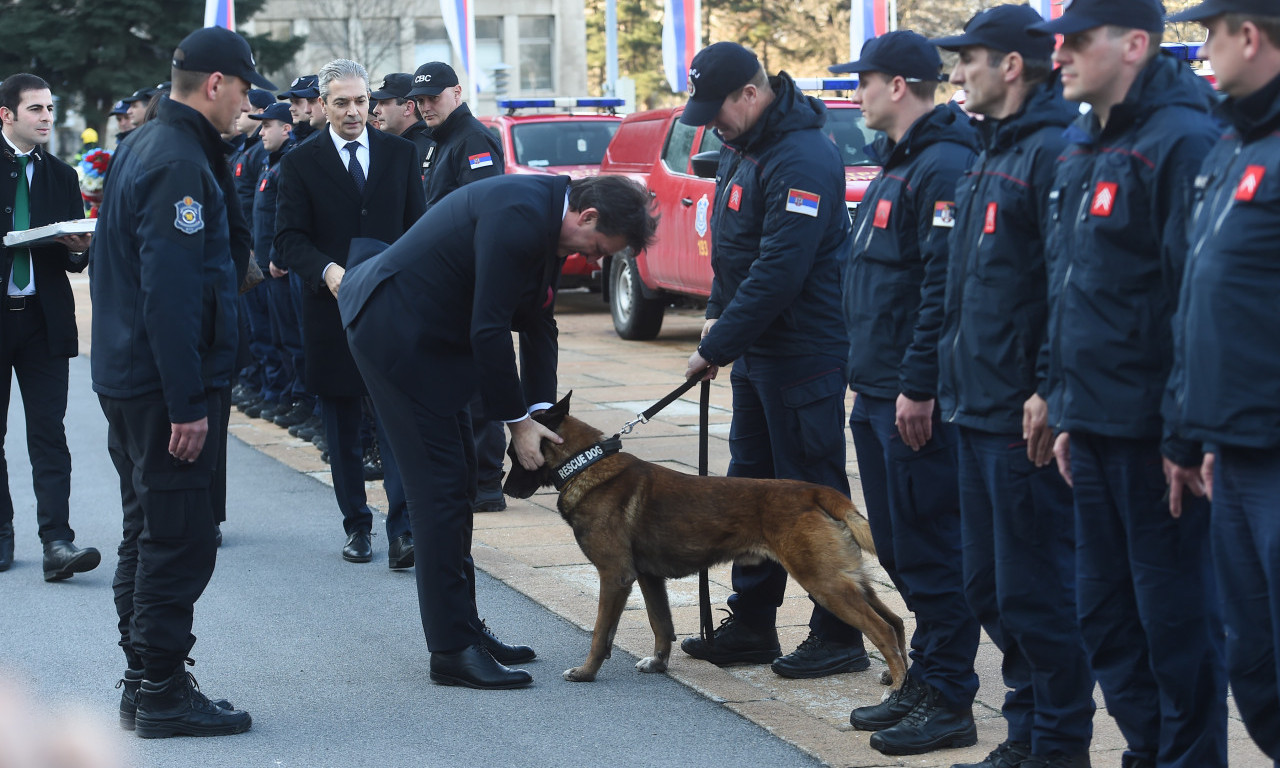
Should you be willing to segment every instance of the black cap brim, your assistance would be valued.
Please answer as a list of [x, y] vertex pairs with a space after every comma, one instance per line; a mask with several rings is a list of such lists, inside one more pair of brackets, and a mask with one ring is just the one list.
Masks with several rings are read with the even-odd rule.
[[1168, 23], [1203, 21], [1221, 15], [1232, 12], [1232, 9], [1225, 7], [1228, 3], [1217, 2], [1213, 0], [1208, 0], [1198, 5], [1186, 10], [1168, 16], [1165, 20]]
[[723, 99], [719, 101], [698, 101], [691, 98], [687, 103], [684, 110], [679, 119], [682, 124], [693, 126], [703, 126], [708, 124], [716, 118], [723, 104]]
[[1066, 14], [1056, 19], [1033, 25], [1027, 28], [1028, 33], [1036, 35], [1066, 35], [1075, 34], [1106, 25], [1106, 23], [1086, 16], [1078, 12], [1076, 13]]
[[827, 67], [830, 72], [836, 74], [859, 73], [878, 71], [876, 67], [867, 62], [861, 60], [857, 60]]
[[255, 70], [249, 70], [248, 72], [237, 75], [254, 86], [265, 90], [274, 91], [276, 85]]
[[437, 96], [448, 88], [454, 86], [425, 86], [412, 88], [404, 98], [414, 98], [418, 96]]
[[962, 48], [972, 46], [990, 46], [985, 42], [973, 36], [966, 34], [959, 35], [930, 39], [929, 42], [935, 46], [950, 51], [957, 51]]
[[[370, 99], [374, 101], [389, 100], [387, 99], [401, 98], [396, 94], [388, 91], [380, 90], [370, 92]], [[403, 98], [409, 98], [407, 96]]]

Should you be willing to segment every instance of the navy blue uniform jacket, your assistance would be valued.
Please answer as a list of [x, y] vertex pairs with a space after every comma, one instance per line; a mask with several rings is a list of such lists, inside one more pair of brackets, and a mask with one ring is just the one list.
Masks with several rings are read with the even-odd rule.
[[237, 269], [233, 262], [228, 207], [236, 205], [226, 157], [231, 148], [199, 112], [167, 98], [159, 106], [157, 117], [136, 130], [113, 157], [91, 252], [90, 283], [93, 311], [91, 366], [94, 392], [113, 398], [131, 398], [162, 391], [171, 423], [186, 423], [207, 417], [206, 389], [229, 386], [237, 345]]
[[466, 103], [458, 106], [443, 123], [435, 128], [431, 134], [436, 143], [422, 162], [427, 207], [433, 206], [455, 189], [478, 180], [504, 174], [504, 163], [500, 143], [493, 133], [473, 116]]
[[[554, 289], [561, 263], [558, 246], [569, 180], [566, 176], [503, 176], [469, 184], [429, 210], [396, 244], [364, 260], [355, 259], [341, 286], [338, 301], [345, 327], [357, 322], [387, 329], [380, 346], [360, 350], [403, 388], [424, 393], [420, 397], [442, 414], [457, 413], [478, 388], [487, 413], [497, 420], [513, 420], [526, 415], [529, 404], [556, 400], [557, 330], [553, 314]], [[517, 369], [511, 332], [520, 332], [521, 366]]]
[[700, 355], [713, 364], [726, 365], [746, 353], [774, 356], [819, 354], [844, 359], [844, 344], [841, 319], [840, 270], [849, 248], [851, 227], [845, 200], [844, 167], [836, 146], [820, 131], [826, 120], [826, 108], [820, 101], [803, 95], [784, 72], [770, 80], [776, 97], [752, 128], [721, 148], [711, 225], [713, 280], [705, 317], [718, 320], [699, 346]]
[[955, 107], [939, 106], [913, 124], [897, 144], [882, 136], [870, 150], [884, 165], [881, 173], [870, 185], [859, 208], [850, 263], [844, 274], [844, 301], [848, 340], [849, 385], [857, 393], [893, 400], [901, 393], [918, 402], [934, 398], [938, 380], [937, 345], [942, 323], [948, 255], [948, 238], [954, 224], [957, 180], [974, 162], [978, 139], [966, 116]]
[[1190, 247], [1178, 313], [1175, 318], [1176, 358], [1168, 416], [1181, 436], [1217, 445], [1264, 449], [1280, 448], [1280, 296], [1280, 81], [1279, 77], [1262, 90], [1238, 102], [1228, 101], [1222, 106], [1233, 127], [1208, 155], [1195, 185], [1195, 203], [1189, 225]]
[[1055, 429], [1134, 439], [1161, 438], [1163, 430], [1161, 408], [1173, 359], [1172, 322], [1186, 255], [1186, 232], [1193, 182], [1204, 159], [1220, 134], [1209, 113], [1210, 95], [1186, 63], [1161, 53], [1140, 72], [1124, 101], [1113, 108], [1104, 130], [1093, 112], [1081, 116], [1068, 132], [1069, 143], [1058, 166], [1049, 204], [1046, 240], [1051, 272], [1051, 319], [1049, 329], [1050, 420]]
[[248, 226], [253, 229], [254, 198], [257, 183], [267, 155], [259, 134], [260, 129], [245, 138], [241, 146], [232, 153], [228, 160], [237, 193], [238, 201]]
[[938, 400], [943, 420], [992, 433], [1021, 433], [1024, 402], [1036, 391], [1047, 398], [1047, 371], [1039, 367], [1048, 316], [1047, 274], [1042, 227], [1057, 160], [1065, 144], [1064, 131], [1079, 114], [1078, 104], [1063, 100], [1057, 75], [1032, 91], [1020, 112], [1003, 120], [977, 124], [983, 136], [983, 151], [957, 185], [955, 225], [950, 236], [944, 321], [938, 348], [939, 373]]
[[282, 265], [274, 245], [276, 222], [276, 208], [280, 179], [280, 170], [279, 163], [283, 156], [295, 146], [295, 142], [290, 137], [281, 148], [274, 152], [268, 154], [259, 174], [253, 200], [253, 210], [252, 225], [254, 233], [254, 257], [265, 275], [271, 262]]

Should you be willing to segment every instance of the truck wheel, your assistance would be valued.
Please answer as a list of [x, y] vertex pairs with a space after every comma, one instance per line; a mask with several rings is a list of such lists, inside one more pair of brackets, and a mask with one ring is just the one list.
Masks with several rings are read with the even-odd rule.
[[616, 256], [612, 261], [610, 272], [610, 289], [609, 294], [611, 311], [614, 327], [620, 337], [627, 340], [650, 340], [656, 337], [661, 329], [665, 306], [661, 300], [645, 298], [640, 277], [633, 258]]

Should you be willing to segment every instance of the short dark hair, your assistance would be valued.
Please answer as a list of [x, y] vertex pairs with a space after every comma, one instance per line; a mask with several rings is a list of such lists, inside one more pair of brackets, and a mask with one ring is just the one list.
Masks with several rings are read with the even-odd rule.
[[568, 201], [570, 210], [580, 212], [589, 208], [595, 208], [599, 214], [596, 230], [607, 236], [622, 235], [633, 252], [639, 252], [653, 242], [658, 218], [653, 212], [653, 199], [644, 187], [628, 178], [616, 175], [599, 175], [570, 181]]
[[[1052, 59], [1042, 59], [1028, 58], [1024, 56], [1021, 77], [1022, 81], [1030, 86], [1046, 81], [1052, 75], [1054, 67]], [[1008, 53], [988, 48], [988, 66], [994, 68], [999, 66]]]
[[[904, 77], [909, 92], [916, 98], [920, 100], [931, 102], [935, 101], [939, 81], [935, 80], [917, 81]], [[883, 72], [876, 72], [886, 84], [891, 83], [894, 78], [899, 75], [893, 75]]]
[[176, 95], [187, 96], [197, 91], [213, 73], [203, 72], [173, 68], [171, 72], [171, 92]]
[[15, 113], [17, 112], [23, 93], [34, 90], [45, 90], [51, 88], [45, 80], [35, 75], [27, 73], [20, 73], [6, 77], [0, 85], [0, 107], [4, 107]]
[[1245, 22], [1251, 22], [1266, 35], [1272, 46], [1280, 47], [1280, 16], [1237, 13], [1228, 13], [1223, 16], [1229, 32], [1233, 35], [1238, 33]]

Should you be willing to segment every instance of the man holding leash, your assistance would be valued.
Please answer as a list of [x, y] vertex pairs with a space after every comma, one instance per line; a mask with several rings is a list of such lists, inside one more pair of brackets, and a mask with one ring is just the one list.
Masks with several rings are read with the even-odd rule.
[[[680, 120], [687, 125], [711, 125], [723, 141], [712, 218], [712, 264], [714, 276], [700, 345], [690, 357], [686, 377], [733, 363], [729, 477], [798, 479], [826, 485], [848, 495], [843, 434], [845, 341], [841, 329], [840, 263], [849, 249], [851, 227], [844, 199], [845, 181], [838, 150], [821, 132], [827, 113], [822, 102], [803, 95], [785, 72], [770, 78], [754, 54], [737, 43], [720, 42], [703, 49], [693, 60], [689, 75], [691, 97]], [[717, 664], [772, 663], [774, 672], [787, 677], [810, 678], [869, 668], [861, 634], [815, 603], [808, 638], [792, 653], [782, 658], [775, 622], [787, 581], [786, 569], [774, 561], [733, 566], [730, 612], [709, 644], [699, 637], [686, 638], [680, 646], [688, 655]]]

